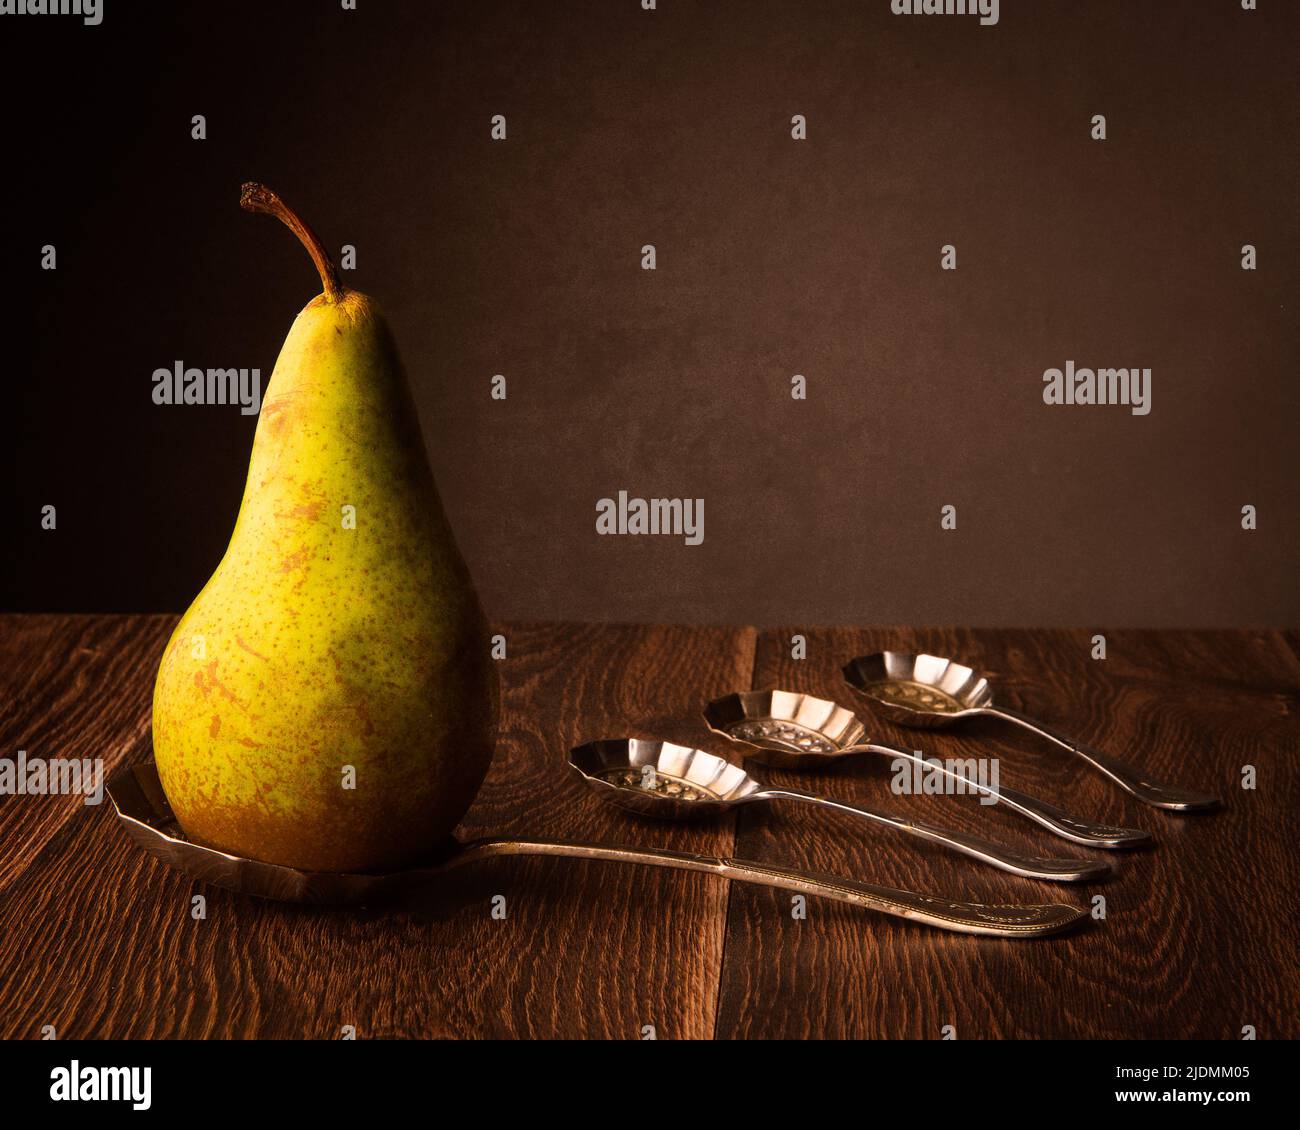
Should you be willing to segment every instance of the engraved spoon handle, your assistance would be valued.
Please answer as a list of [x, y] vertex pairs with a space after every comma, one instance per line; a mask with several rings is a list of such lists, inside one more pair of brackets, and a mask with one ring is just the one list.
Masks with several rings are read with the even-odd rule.
[[952, 931], [982, 935], [1021, 938], [1039, 937], [1063, 931], [1086, 918], [1086, 911], [1065, 904], [987, 905], [959, 902], [766, 863], [658, 849], [589, 844], [563, 841], [491, 839], [472, 842], [443, 868], [457, 867], [480, 859], [501, 856], [534, 855], [613, 861], [715, 874], [732, 879], [824, 897]]
[[1023, 856], [981, 837], [847, 804], [814, 794], [796, 790], [768, 788], [751, 795], [744, 800], [791, 799], [826, 807], [883, 824], [902, 832], [933, 842], [1002, 870], [1025, 877], [1061, 882], [1075, 882], [1102, 876], [1110, 872], [1110, 865], [1104, 861], [1088, 859], [1064, 859]]
[[979, 713], [1011, 722], [1050, 741], [1081, 758], [1136, 798], [1153, 807], [1176, 811], [1202, 811], [1219, 807], [1221, 802], [1211, 795], [1167, 785], [1151, 779], [1121, 760], [1081, 743], [1076, 742], [1027, 716], [1006, 708], [988, 706], [979, 708]]
[[937, 772], [948, 779], [962, 784], [965, 791], [996, 798], [997, 802], [1067, 840], [1090, 847], [1102, 849], [1128, 848], [1148, 843], [1152, 837], [1148, 831], [1101, 824], [1075, 816], [1048, 802], [1008, 787], [987, 785], [945, 765], [937, 759], [927, 760], [915, 753], [872, 743], [856, 747], [851, 752], [871, 752], [893, 758], [901, 758], [918, 765], [925, 772]]

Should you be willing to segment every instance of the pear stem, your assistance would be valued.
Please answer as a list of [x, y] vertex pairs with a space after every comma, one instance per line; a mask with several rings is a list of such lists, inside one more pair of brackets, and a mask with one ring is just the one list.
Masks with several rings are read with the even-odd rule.
[[249, 182], [242, 185], [240, 204], [247, 211], [271, 215], [282, 221], [297, 237], [309, 253], [320, 275], [327, 298], [332, 302], [341, 301], [345, 294], [337, 269], [319, 239], [303, 219], [272, 190], [258, 182]]

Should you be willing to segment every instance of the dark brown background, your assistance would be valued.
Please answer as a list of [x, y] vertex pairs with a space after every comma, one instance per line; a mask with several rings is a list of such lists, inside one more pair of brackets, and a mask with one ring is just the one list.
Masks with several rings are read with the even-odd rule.
[[[220, 558], [237, 510], [255, 420], [234, 408], [154, 407], [150, 373], [169, 364], [271, 367], [292, 316], [317, 290], [308, 261], [285, 232], [236, 208], [239, 182], [264, 178], [304, 211], [331, 244], [359, 247], [354, 285], [382, 299], [405, 353], [443, 495], [493, 617], [799, 622], [1133, 625], [1297, 624], [1297, 162], [1299, 5], [1267, 2], [1251, 14], [1234, 1], [1005, 0], [996, 28], [965, 17], [892, 17], [887, 0], [663, 0], [655, 13], [630, 0], [571, 3], [368, 3], [344, 13], [336, 1], [175, 5], [109, 2], [100, 28], [65, 19], [9, 18], [3, 27], [10, 328], [33, 352], [7, 383], [16, 504], [7, 507], [3, 606], [18, 609], [174, 609], [184, 608]], [[706, 497], [706, 543], [595, 536], [595, 499], [616, 492]], [[1151, 366], [1154, 410], [1045, 408], [1040, 373], [1071, 358], [1083, 366]], [[58, 272], [36, 269], [42, 243], [58, 245]], [[58, 532], [39, 531], [39, 506], [58, 505]], [[488, 140], [493, 113], [508, 115], [509, 141]], [[810, 378], [808, 402], [789, 400], [793, 372]], [[508, 375], [509, 401], [488, 398], [491, 374]], [[810, 140], [789, 139], [791, 114], [808, 115]], [[958, 272], [939, 270], [940, 245], [958, 246]], [[656, 243], [660, 269], [640, 271], [639, 247]], [[1259, 271], [1238, 268], [1244, 242], [1259, 246]], [[959, 530], [938, 529], [942, 504], [959, 506]], [[1259, 507], [1260, 530], [1240, 531], [1242, 504]], [[1109, 140], [1089, 140], [1091, 114], [1107, 115]], [[207, 114], [209, 140], [190, 140], [191, 114]]]

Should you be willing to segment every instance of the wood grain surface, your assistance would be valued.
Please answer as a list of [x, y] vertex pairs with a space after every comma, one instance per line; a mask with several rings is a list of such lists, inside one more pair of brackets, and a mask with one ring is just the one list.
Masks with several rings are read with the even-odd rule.
[[[792, 920], [787, 900], [740, 886], [732, 894], [718, 1033], [738, 1037], [940, 1037], [945, 1025], [955, 1026], [957, 1038], [1237, 1038], [1251, 1024], [1262, 1038], [1296, 1035], [1295, 876], [1298, 859], [1291, 813], [1297, 800], [1297, 663], [1279, 635], [1265, 632], [1110, 632], [1106, 660], [1091, 659], [1091, 632], [833, 630], [809, 633], [806, 659], [790, 659], [792, 631], [764, 633], [759, 646], [753, 685], [803, 691], [840, 702], [859, 713], [876, 741], [944, 758], [998, 756], [1002, 783], [1044, 797], [1080, 815], [1152, 831], [1158, 843], [1153, 850], [1095, 853], [1052, 836], [1003, 809], [980, 806], [971, 796], [894, 796], [889, 789], [889, 761], [862, 757], [820, 774], [770, 773], [773, 779], [986, 835], [1038, 854], [1106, 856], [1116, 864], [1114, 876], [1097, 884], [1061, 885], [1017, 878], [897, 835], [859, 827], [852, 819], [800, 806], [775, 814], [743, 812], [739, 821], [736, 852], [979, 901], [1106, 899], [1106, 918], [1073, 935], [1033, 944], [945, 935], [885, 918], [865, 924], [836, 906], [811, 906], [807, 921]], [[1176, 816], [1145, 807], [1066, 754], [1002, 724], [981, 720], [943, 731], [902, 730], [877, 720], [839, 674], [844, 660], [891, 647], [957, 658], [996, 680], [995, 699], [1174, 782], [1216, 793], [1228, 807], [1210, 815]], [[1257, 766], [1258, 789], [1241, 789], [1241, 769]]]
[[[153, 681], [145, 671], [151, 657], [156, 665], [177, 618], [173, 616], [0, 616], [0, 741], [0, 757], [15, 758], [21, 749], [33, 757], [103, 758], [105, 782], [129, 750], [149, 733]], [[0, 798], [0, 893], [31, 864], [54, 834], [84, 807], [81, 797], [53, 796], [40, 798]]]
[[[960, 1037], [1237, 1037], [1251, 1024], [1263, 1039], [1296, 1035], [1295, 846], [1300, 650], [1294, 635], [1266, 631], [1110, 633], [1106, 660], [1090, 659], [1090, 633], [1019, 631], [807, 631], [808, 657], [790, 659], [790, 631], [559, 624], [507, 626], [502, 728], [494, 767], [459, 836], [520, 835], [653, 845], [814, 867], [862, 879], [984, 901], [1106, 901], [1107, 917], [1074, 936], [1033, 943], [950, 935], [813, 898], [797, 920], [787, 894], [703, 876], [568, 860], [500, 860], [475, 867], [398, 909], [316, 909], [263, 902], [198, 884], [145, 856], [118, 827], [110, 805], [84, 806], [77, 797], [0, 797], [0, 1037], [38, 1038], [44, 1024], [73, 1037], [337, 1037], [348, 1024], [362, 1037], [641, 1037], [650, 1025], [658, 1037], [940, 1037], [946, 1024]], [[859, 712], [878, 740], [940, 756], [999, 756], [1003, 781], [1085, 815], [1150, 828], [1160, 842], [1151, 852], [1113, 853], [1115, 876], [1081, 887], [1020, 879], [841, 815], [800, 806], [754, 808], [715, 824], [663, 824], [607, 807], [566, 770], [565, 751], [583, 739], [631, 735], [667, 737], [735, 757], [736, 747], [709, 737], [698, 714], [709, 697], [749, 687], [787, 687], [836, 699]], [[0, 756], [104, 757], [106, 769], [149, 758], [148, 723], [153, 676], [173, 616], [0, 616]], [[989, 722], [943, 732], [902, 731], [877, 722], [838, 674], [848, 657], [889, 646], [915, 646], [976, 664], [996, 679], [998, 699], [1173, 781], [1218, 792], [1228, 807], [1208, 817], [1176, 817], [1145, 808], [1051, 747]], [[893, 796], [885, 760], [856, 758], [817, 775], [759, 769], [770, 779], [971, 831], [1044, 855], [1095, 855], [972, 798]], [[1242, 766], [1256, 766], [1258, 788], [1241, 789]], [[505, 896], [505, 919], [491, 916], [495, 895]], [[193, 917], [194, 896], [203, 896], [207, 917]]]

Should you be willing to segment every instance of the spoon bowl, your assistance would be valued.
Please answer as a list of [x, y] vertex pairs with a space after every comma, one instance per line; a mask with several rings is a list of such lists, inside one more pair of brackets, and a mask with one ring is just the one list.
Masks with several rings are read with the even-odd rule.
[[881, 716], [901, 725], [914, 728], [942, 728], [979, 713], [992, 702], [992, 690], [987, 680], [969, 667], [936, 656], [895, 651], [886, 651], [854, 659], [842, 669], [846, 681], [871, 702]]
[[590, 741], [571, 750], [570, 765], [592, 790], [616, 805], [642, 814], [670, 820], [692, 819], [720, 814], [761, 790], [761, 785], [741, 767], [698, 749], [666, 742], [636, 739]]
[[804, 770], [834, 761], [860, 749], [867, 736], [865, 728], [855, 714], [833, 702], [797, 692], [771, 690], [733, 693], [714, 700], [704, 709], [704, 719], [714, 733], [754, 748], [748, 756], [757, 763], [783, 768]]

